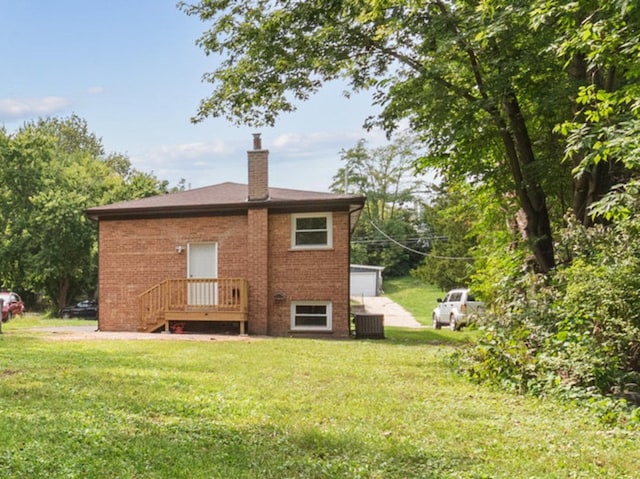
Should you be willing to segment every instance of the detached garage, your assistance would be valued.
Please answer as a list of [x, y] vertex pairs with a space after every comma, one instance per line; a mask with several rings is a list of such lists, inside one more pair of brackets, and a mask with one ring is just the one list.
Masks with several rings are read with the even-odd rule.
[[350, 296], [357, 297], [377, 296], [382, 293], [382, 282], [383, 284], [382, 273], [385, 267], [364, 265], [350, 265]]

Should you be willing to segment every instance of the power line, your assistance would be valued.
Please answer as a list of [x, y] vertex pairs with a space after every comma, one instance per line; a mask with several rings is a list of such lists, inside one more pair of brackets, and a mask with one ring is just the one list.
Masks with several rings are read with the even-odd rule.
[[395, 244], [404, 249], [417, 254], [427, 257], [431, 257], [436, 259], [455, 260], [473, 260], [476, 258], [470, 257], [451, 257], [434, 255], [430, 253], [416, 250], [407, 246], [403, 244], [391, 237], [378, 227], [373, 221], [369, 220], [369, 223], [381, 234], [390, 241]]
[[[445, 236], [432, 236], [428, 237], [410, 237], [404, 239], [405, 243], [421, 243], [425, 241], [442, 240], [446, 240], [449, 238]], [[386, 244], [390, 242], [390, 240], [383, 238], [370, 238], [368, 239], [360, 239], [352, 240], [352, 243], [359, 244]]]

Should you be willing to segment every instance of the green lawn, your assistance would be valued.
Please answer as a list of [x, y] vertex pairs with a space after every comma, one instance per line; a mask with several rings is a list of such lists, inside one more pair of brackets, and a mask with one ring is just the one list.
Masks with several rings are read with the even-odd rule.
[[[0, 478], [514, 478], [638, 478], [640, 436], [635, 432], [606, 429], [585, 410], [548, 401], [525, 398], [471, 384], [448, 369], [445, 359], [465, 338], [445, 331], [388, 329], [386, 340], [346, 341], [295, 339], [253, 339], [244, 342], [130, 341], [120, 340], [60, 341], [23, 327], [63, 323], [19, 318], [4, 326], [0, 341]], [[80, 320], [63, 324], [94, 324]]]
[[400, 278], [385, 278], [384, 283], [384, 294], [394, 301], [401, 305], [415, 317], [418, 322], [425, 325], [432, 325], [432, 320], [431, 313], [436, 306], [438, 298], [443, 298], [446, 293], [434, 286], [424, 284], [421, 280], [410, 277], [404, 277]]

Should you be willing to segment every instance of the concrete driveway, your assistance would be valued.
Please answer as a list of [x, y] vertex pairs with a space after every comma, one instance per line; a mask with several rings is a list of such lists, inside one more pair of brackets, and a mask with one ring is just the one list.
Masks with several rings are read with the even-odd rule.
[[423, 328], [424, 326], [415, 320], [413, 316], [401, 306], [385, 296], [379, 296], [377, 297], [358, 297], [357, 301], [364, 304], [367, 313], [378, 314], [384, 314], [384, 326], [394, 326], [412, 328]]

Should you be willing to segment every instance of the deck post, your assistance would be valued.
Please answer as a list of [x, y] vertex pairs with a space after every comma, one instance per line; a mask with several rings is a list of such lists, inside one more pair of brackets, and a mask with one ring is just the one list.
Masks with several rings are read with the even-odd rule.
[[[141, 294], [139, 298], [139, 312], [143, 325], [139, 330], [156, 331], [160, 328], [166, 332], [171, 332], [170, 321], [217, 321], [240, 322], [240, 334], [245, 335], [247, 330], [247, 295], [248, 291], [247, 280], [236, 278], [210, 278], [188, 279], [168, 279]], [[210, 297], [196, 298], [196, 304], [189, 304], [189, 296], [188, 292], [190, 284], [210, 284], [219, 284], [216, 290], [220, 293]]]

